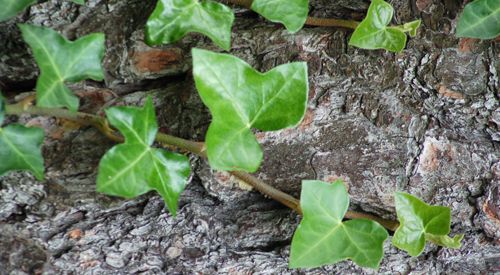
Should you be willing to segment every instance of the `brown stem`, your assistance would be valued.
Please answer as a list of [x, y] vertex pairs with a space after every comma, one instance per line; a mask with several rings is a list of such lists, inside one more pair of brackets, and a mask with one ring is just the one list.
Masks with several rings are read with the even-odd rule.
[[250, 9], [253, 1], [251, 0], [225, 0], [229, 3], [245, 7], [245, 8]]
[[[351, 20], [337, 19], [327, 18], [307, 17], [305, 25], [313, 26], [330, 27], [340, 27], [344, 28], [355, 29], [359, 25], [358, 21]], [[237, 5], [242, 6], [250, 10], [252, 5], [253, 0], [225, 0], [228, 2]]]
[[[123, 137], [110, 128], [106, 119], [102, 117], [95, 115], [79, 112], [74, 112], [64, 109], [37, 107], [21, 103], [10, 105], [6, 105], [5, 113], [11, 115], [18, 115], [25, 114], [47, 116], [51, 116], [74, 121], [82, 125], [94, 126], [99, 130], [107, 137], [116, 142], [123, 142]], [[250, 185], [257, 190], [267, 196], [302, 214], [299, 200], [269, 185], [257, 178], [247, 173], [239, 171], [232, 171], [231, 174]], [[204, 143], [191, 141], [162, 133], [158, 133], [156, 137], [156, 141], [168, 146], [173, 146], [193, 153], [205, 158], [207, 157], [206, 150]], [[394, 231], [399, 225], [397, 221], [388, 220], [365, 213], [351, 211], [347, 211], [345, 218], [351, 219], [358, 218], [363, 218], [373, 220], [379, 223], [388, 229]]]
[[397, 221], [390, 220], [384, 219], [380, 217], [366, 213], [353, 211], [347, 211], [344, 217], [344, 218], [351, 219], [367, 219], [372, 220], [377, 222], [383, 226], [387, 229], [391, 231], [396, 231], [396, 230], [399, 226], [399, 222]]
[[292, 196], [281, 191], [269, 185], [257, 178], [247, 173], [239, 171], [232, 171], [230, 173], [238, 178], [243, 181], [247, 183], [260, 192], [269, 197], [296, 211], [298, 213], [302, 215], [302, 212], [300, 206], [300, 201]]
[[19, 104], [7, 105], [5, 107], [5, 111], [7, 114], [14, 115], [29, 114], [33, 115], [50, 116], [69, 120], [74, 121], [82, 125], [93, 126], [100, 130], [104, 135], [113, 140], [117, 142], [122, 142], [123, 138], [114, 134], [112, 129], [109, 126], [106, 119], [98, 116], [85, 113], [77, 112], [73, 112], [63, 109], [51, 108], [47, 108], [27, 105], [22, 100]]
[[305, 24], [308, 25], [312, 26], [331, 27], [341, 27], [345, 28], [354, 29], [359, 25], [359, 21], [349, 20], [328, 18], [327, 18], [308, 17], [306, 20]]
[[195, 154], [206, 158], [206, 152], [204, 147], [204, 143], [187, 140], [166, 134], [162, 133], [158, 133], [156, 137], [156, 141], [163, 144], [164, 145], [177, 147], [177, 148], [188, 151]]

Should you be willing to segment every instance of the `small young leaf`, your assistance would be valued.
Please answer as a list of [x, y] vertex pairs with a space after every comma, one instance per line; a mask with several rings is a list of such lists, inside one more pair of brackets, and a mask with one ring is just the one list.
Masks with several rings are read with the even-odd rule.
[[103, 80], [104, 76], [101, 65], [101, 61], [104, 55], [104, 34], [91, 34], [80, 38], [73, 42], [67, 40], [55, 31], [47, 28], [24, 24], [19, 24], [24, 39], [30, 46], [36, 61], [40, 68], [41, 74], [37, 81], [36, 89], [37, 93], [37, 105], [43, 107], [66, 107], [73, 111], [77, 110], [79, 103], [78, 99], [65, 84], [64, 81], [73, 82], [77, 82], [89, 78], [98, 81]]
[[392, 243], [397, 247], [408, 252], [412, 256], [416, 256], [420, 255], [424, 248], [426, 239], [442, 246], [454, 248], [459, 248], [463, 235], [456, 235], [453, 239], [446, 236], [450, 232], [451, 212], [448, 207], [438, 206], [432, 206], [427, 204], [415, 197], [409, 194], [401, 192], [395, 192], [395, 204], [398, 218], [400, 225], [396, 231], [392, 239]]
[[349, 205], [349, 197], [344, 184], [340, 179], [332, 184], [320, 181], [303, 181], [301, 195], [301, 206], [303, 213], [303, 218], [292, 239], [290, 260], [289, 264], [291, 268], [306, 267], [316, 267], [334, 263], [348, 259], [363, 267], [378, 268], [383, 256], [383, 244], [388, 235], [387, 231], [379, 224], [371, 220], [359, 219], [342, 222]]
[[457, 249], [461, 247], [461, 239], [462, 241], [464, 235], [462, 234], [458, 234], [451, 238], [449, 236], [445, 235], [437, 235], [429, 234], [425, 233], [425, 239], [437, 245], [445, 247]]
[[220, 170], [242, 170], [253, 172], [257, 170], [262, 160], [262, 150], [251, 130], [252, 127], [265, 131], [277, 130], [296, 125], [301, 121], [305, 112], [308, 89], [307, 66], [302, 62], [291, 63], [279, 66], [265, 73], [260, 73], [243, 61], [231, 55], [221, 54], [199, 49], [192, 49], [193, 73], [197, 89], [203, 101], [211, 111], [212, 117], [212, 122], [206, 135], [207, 152], [209, 161], [213, 169]]
[[309, 0], [254, 0], [250, 8], [272, 22], [276, 22], [281, 23], [286, 27], [288, 31], [294, 33], [300, 30], [303, 26], [307, 18], [308, 14], [308, 8]]
[[421, 20], [415, 20], [404, 24], [403, 27], [404, 31], [410, 33], [408, 34], [412, 37], [416, 36], [417, 30], [420, 26], [421, 22]]
[[43, 180], [44, 176], [44, 168], [43, 159], [41, 153], [41, 146], [44, 136], [44, 131], [39, 128], [31, 128], [20, 125], [14, 124], [0, 129], [0, 175], [12, 170], [28, 170], [32, 172], [38, 180]]
[[156, 190], [163, 198], [170, 212], [175, 216], [177, 208], [179, 195], [184, 190], [190, 171], [189, 161], [186, 156], [150, 147], [154, 141], [158, 129], [152, 99], [148, 98], [143, 108], [131, 107], [113, 107], [106, 111], [109, 122], [119, 130], [125, 138], [125, 143], [115, 146], [106, 153], [100, 161], [97, 182], [97, 190], [106, 194], [130, 198], [138, 196], [152, 190]]
[[150, 45], [158, 45], [164, 43], [172, 43], [177, 41], [190, 32], [197, 32], [206, 35], [219, 46], [225, 50], [229, 50], [231, 46], [231, 29], [234, 19], [234, 15], [231, 9], [223, 4], [208, 0], [198, 1], [200, 0], [159, 0], [155, 9], [149, 18], [146, 24], [146, 42]]
[[462, 14], [459, 19], [456, 32], [458, 37], [467, 37], [483, 39], [492, 39], [500, 35], [500, 0], [476, 0], [467, 4], [464, 9]]
[[372, 0], [365, 19], [361, 22], [355, 30], [350, 39], [349, 44], [360, 48], [369, 49], [385, 49], [394, 52], [399, 52], [403, 50], [406, 44], [406, 35], [404, 32], [409, 31], [411, 36], [416, 35], [416, 30], [420, 24], [420, 20], [413, 21], [402, 26], [388, 26], [393, 16], [394, 10], [392, 6], [382, 0]]
[[0, 0], [0, 21], [3, 21], [11, 18], [29, 6], [35, 3], [37, 1], [35, 0]]

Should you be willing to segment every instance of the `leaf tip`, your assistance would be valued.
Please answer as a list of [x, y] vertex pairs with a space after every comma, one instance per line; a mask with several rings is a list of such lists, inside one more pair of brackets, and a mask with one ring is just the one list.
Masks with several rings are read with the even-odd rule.
[[175, 218], [177, 217], [177, 206], [174, 207], [170, 206], [169, 202], [166, 200], [164, 200], [168, 210], [174, 219]]
[[35, 173], [34, 174], [35, 178], [39, 181], [43, 181], [45, 178], [43, 171], [42, 173], [37, 172]]
[[221, 44], [218, 45], [224, 50], [229, 52], [231, 49], [231, 43], [229, 40], [229, 43]]

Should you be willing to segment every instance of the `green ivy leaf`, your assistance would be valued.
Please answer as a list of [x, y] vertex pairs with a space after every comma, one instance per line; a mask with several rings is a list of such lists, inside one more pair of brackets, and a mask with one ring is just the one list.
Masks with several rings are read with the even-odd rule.
[[206, 143], [209, 162], [213, 169], [222, 170], [244, 170], [252, 173], [257, 170], [262, 160], [263, 152], [250, 128], [255, 128], [265, 131], [277, 130], [296, 125], [302, 120], [306, 107], [308, 88], [307, 67], [304, 62], [296, 62], [279, 66], [265, 73], [260, 73], [243, 61], [231, 55], [221, 54], [199, 49], [192, 49], [193, 73], [197, 89], [203, 101], [211, 111], [212, 117], [212, 122], [206, 135]]
[[457, 235], [452, 239], [447, 236], [450, 231], [451, 216], [451, 212], [448, 207], [438, 206], [432, 206], [427, 204], [415, 197], [409, 194], [401, 192], [395, 192], [395, 204], [398, 218], [400, 225], [396, 231], [392, 239], [392, 243], [397, 247], [408, 252], [412, 256], [419, 256], [424, 249], [426, 239], [427, 240], [442, 246], [453, 248], [459, 248], [463, 235]]
[[77, 4], [82, 5], [86, 4], [85, 3], [85, 0], [70, 0]]
[[150, 45], [158, 45], [164, 43], [172, 43], [177, 41], [190, 32], [197, 32], [207, 36], [223, 49], [229, 50], [231, 46], [231, 30], [234, 19], [234, 15], [231, 9], [223, 4], [208, 0], [201, 1], [195, 0], [159, 0], [155, 9], [147, 21], [145, 34], [146, 38], [146, 42]]
[[465, 6], [462, 14], [459, 19], [457, 26], [457, 37], [467, 37], [483, 39], [492, 39], [500, 35], [500, 0], [475, 0]]
[[303, 26], [307, 18], [308, 14], [308, 8], [309, 0], [254, 0], [251, 5], [251, 9], [255, 11], [270, 21], [275, 22], [282, 23], [286, 27], [288, 31], [294, 33], [300, 30]]
[[399, 52], [403, 50], [406, 44], [406, 40], [407, 38], [405, 32], [409, 31], [411, 36], [416, 35], [416, 30], [420, 24], [420, 20], [413, 21], [402, 26], [388, 26], [393, 16], [394, 10], [392, 6], [382, 0], [372, 0], [365, 19], [361, 22], [355, 30], [350, 39], [349, 44], [360, 48], [369, 49], [385, 49], [394, 52]]
[[348, 259], [363, 267], [378, 268], [383, 256], [383, 244], [388, 235], [387, 231], [379, 224], [371, 220], [357, 219], [342, 222], [349, 205], [349, 197], [344, 184], [340, 179], [331, 184], [320, 181], [310, 180], [312, 181], [303, 181], [301, 195], [301, 206], [303, 213], [303, 218], [292, 239], [290, 260], [289, 264], [291, 268], [306, 267], [316, 267], [334, 263]]
[[[13, 124], [0, 129], [0, 176], [9, 171], [16, 170], [28, 170], [32, 172], [38, 180], [43, 180], [44, 176], [44, 168], [43, 159], [41, 153], [41, 146], [44, 136], [44, 131], [39, 128], [29, 128], [21, 125]], [[5, 100], [0, 92], [0, 125], [1, 127], [5, 117]]]
[[37, 105], [43, 107], [66, 107], [74, 112], [78, 109], [79, 101], [73, 94], [69, 88], [65, 86], [65, 81], [72, 82], [77, 82], [89, 78], [98, 81], [103, 80], [104, 76], [101, 65], [101, 61], [104, 55], [104, 34], [91, 34], [80, 38], [73, 42], [69, 41], [55, 31], [47, 28], [24, 24], [19, 24], [24, 39], [30, 46], [36, 61], [40, 68], [41, 74], [37, 81], [36, 89], [37, 93]]
[[131, 107], [113, 107], [106, 111], [109, 122], [121, 132], [125, 138], [125, 142], [110, 149], [103, 157], [100, 162], [97, 180], [97, 190], [102, 193], [129, 198], [138, 196], [152, 190], [156, 190], [163, 198], [170, 212], [175, 216], [178, 204], [179, 195], [184, 190], [190, 171], [189, 161], [186, 156], [151, 147], [154, 141], [158, 129], [152, 99], [148, 98], [143, 108]]
[[462, 234], [458, 234], [451, 238], [449, 236], [445, 235], [441, 235], [425, 234], [425, 239], [437, 245], [445, 247], [457, 249], [461, 247], [461, 240], [463, 239], [464, 235]]
[[417, 36], [416, 35], [417, 31], [421, 24], [421, 20], [415, 20], [404, 24], [403, 26], [403, 30], [404, 32], [408, 32], [411, 37]]
[[37, 2], [35, 1], [37, 0], [0, 0], [0, 21], [4, 21], [13, 17], [25, 9], [29, 6]]
[[28, 170], [32, 172], [38, 180], [43, 180], [44, 176], [44, 168], [43, 159], [41, 153], [41, 146], [44, 136], [44, 131], [39, 128], [31, 128], [16, 124], [12, 124], [0, 129], [0, 175], [13, 170]]

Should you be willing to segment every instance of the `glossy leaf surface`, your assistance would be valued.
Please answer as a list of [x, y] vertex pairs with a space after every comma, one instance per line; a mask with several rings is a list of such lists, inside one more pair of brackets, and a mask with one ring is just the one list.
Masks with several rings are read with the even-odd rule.
[[388, 235], [387, 231], [379, 224], [371, 220], [357, 219], [342, 222], [349, 205], [349, 197], [344, 184], [340, 179], [332, 184], [320, 181], [303, 181], [300, 201], [303, 214], [303, 218], [294, 235], [291, 246], [291, 252], [289, 265], [293, 268], [304, 267], [315, 267], [335, 263], [343, 260], [350, 259], [358, 265], [363, 267], [378, 268], [383, 256], [383, 244]]
[[382, 0], [373, 0], [370, 5], [365, 18], [358, 26], [355, 30], [350, 39], [349, 44], [360, 48], [369, 49], [385, 49], [394, 52], [399, 52], [403, 50], [406, 44], [406, 40], [407, 38], [405, 32], [408, 31], [413, 37], [416, 33], [416, 29], [420, 24], [419, 20], [408, 23], [402, 26], [389, 26], [391, 20], [393, 16], [394, 10], [391, 5]]
[[234, 19], [233, 11], [228, 7], [220, 3], [208, 0], [201, 1], [197, 0], [159, 0], [155, 9], [149, 18], [146, 25], [146, 42], [150, 45], [156, 45], [176, 42], [190, 32], [195, 32], [203, 34], [207, 36], [219, 46], [226, 50], [230, 50], [231, 40], [231, 29]]
[[97, 182], [97, 190], [106, 194], [130, 198], [138, 196], [152, 190], [156, 190], [163, 198], [170, 212], [175, 216], [177, 208], [179, 195], [184, 190], [190, 171], [190, 166], [188, 158], [182, 155], [151, 147], [158, 130], [152, 99], [148, 98], [143, 108], [131, 107], [113, 107], [106, 111], [109, 122], [121, 132], [125, 138], [125, 142], [110, 149], [100, 161]]
[[500, 0], [476, 0], [467, 4], [464, 9], [462, 14], [459, 19], [456, 33], [458, 37], [467, 37], [483, 39], [492, 39], [500, 35]]
[[43, 159], [41, 153], [41, 147], [44, 137], [44, 132], [41, 128], [27, 127], [16, 124], [12, 124], [0, 129], [0, 175], [12, 170], [27, 170], [32, 172], [38, 180], [43, 180], [44, 176], [44, 168]]
[[8, 20], [16, 15], [20, 12], [27, 8], [29, 6], [37, 2], [35, 1], [37, 0], [0, 0], [0, 21]]
[[77, 82], [89, 78], [100, 82], [104, 77], [101, 65], [101, 61], [104, 55], [104, 34], [91, 34], [80, 38], [73, 42], [69, 41], [52, 29], [24, 24], [19, 24], [24, 39], [30, 46], [41, 73], [37, 81], [36, 89], [37, 93], [37, 105], [43, 107], [66, 107], [71, 110], [76, 111], [79, 105], [79, 100], [65, 84], [65, 82]]
[[427, 204], [415, 197], [409, 194], [400, 192], [395, 192], [395, 204], [398, 218], [400, 224], [392, 239], [392, 243], [397, 247], [408, 252], [412, 256], [419, 256], [424, 249], [426, 240], [431, 241], [439, 245], [454, 248], [459, 248], [463, 235], [458, 235], [453, 238], [447, 236], [450, 231], [451, 213], [449, 207], [437, 206], [432, 206]]
[[213, 169], [220, 170], [243, 170], [251, 172], [256, 171], [262, 160], [262, 151], [251, 129], [255, 128], [265, 131], [277, 130], [294, 126], [300, 122], [305, 112], [308, 91], [307, 70], [306, 64], [302, 62], [289, 63], [275, 68], [265, 73], [260, 73], [243, 61], [231, 55], [221, 54], [199, 49], [193, 49], [193, 72], [196, 86], [203, 101], [211, 111], [212, 121], [206, 136], [206, 143], [209, 162]]
[[308, 8], [309, 0], [254, 0], [251, 5], [251, 9], [255, 11], [261, 15], [265, 18], [273, 22], [281, 23], [286, 27], [288, 31], [294, 33], [300, 30], [303, 26], [307, 18], [308, 14]]

